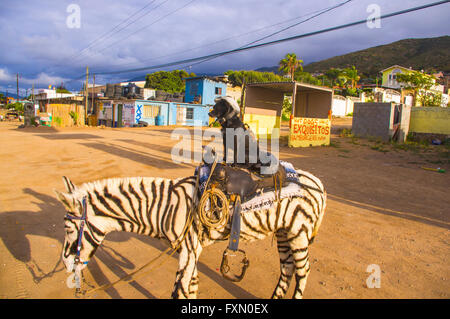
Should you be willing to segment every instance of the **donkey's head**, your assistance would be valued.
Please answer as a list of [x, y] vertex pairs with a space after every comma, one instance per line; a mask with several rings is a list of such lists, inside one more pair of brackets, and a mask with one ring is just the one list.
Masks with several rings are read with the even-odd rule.
[[66, 213], [64, 220], [65, 238], [63, 247], [62, 258], [68, 273], [77, 270], [85, 268], [88, 262], [95, 252], [100, 243], [104, 239], [104, 235], [97, 229], [92, 224], [89, 219], [88, 214], [87, 196], [86, 191], [78, 190], [68, 178], [63, 177], [67, 192], [60, 192], [55, 190], [57, 197], [65, 207]]

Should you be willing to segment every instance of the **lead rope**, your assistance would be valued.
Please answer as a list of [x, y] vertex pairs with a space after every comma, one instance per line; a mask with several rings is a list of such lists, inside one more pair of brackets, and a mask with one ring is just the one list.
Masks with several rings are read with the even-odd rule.
[[[274, 187], [275, 192], [275, 197], [277, 201], [277, 215], [279, 215], [280, 208], [281, 204], [281, 193], [282, 187], [281, 176], [280, 179], [280, 184], [279, 191], [277, 191], [277, 174], [273, 175]], [[276, 233], [274, 232], [272, 238], [271, 245], [272, 247], [276, 236]]]

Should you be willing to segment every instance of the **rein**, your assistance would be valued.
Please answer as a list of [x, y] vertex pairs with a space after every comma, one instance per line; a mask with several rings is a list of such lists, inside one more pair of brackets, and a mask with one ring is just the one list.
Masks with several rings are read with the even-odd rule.
[[79, 264], [87, 264], [88, 262], [89, 261], [81, 262], [80, 257], [81, 247], [82, 243], [82, 239], [84, 231], [84, 227], [87, 221], [87, 212], [86, 197], [83, 197], [82, 205], [83, 209], [83, 212], [81, 217], [71, 215], [67, 213], [65, 217], [70, 220], [81, 220], [80, 228], [78, 237], [77, 241], [77, 245], [75, 261], [75, 266]]

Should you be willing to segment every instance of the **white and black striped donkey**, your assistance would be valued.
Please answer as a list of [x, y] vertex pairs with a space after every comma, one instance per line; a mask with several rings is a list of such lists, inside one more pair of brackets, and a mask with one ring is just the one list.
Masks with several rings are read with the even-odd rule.
[[[68, 271], [82, 271], [108, 233], [115, 231], [126, 231], [163, 239], [173, 244], [180, 238], [187, 222], [197, 179], [193, 176], [174, 180], [146, 177], [120, 178], [107, 179], [83, 184], [77, 188], [68, 178], [63, 178], [67, 192], [54, 191], [59, 199], [68, 211], [65, 218], [65, 237], [62, 258]], [[280, 202], [280, 209], [277, 209], [277, 202], [273, 196], [269, 205], [253, 208], [243, 203], [242, 208], [240, 240], [249, 241], [261, 239], [276, 233], [280, 262], [280, 278], [271, 297], [276, 298], [284, 298], [294, 273], [296, 286], [293, 298], [301, 298], [305, 289], [308, 274], [310, 270], [308, 247], [314, 238], [322, 220], [326, 205], [326, 193], [320, 180], [311, 174], [298, 170], [299, 182], [304, 185], [299, 196], [298, 188], [289, 194], [289, 186], [284, 188], [285, 192]], [[194, 214], [194, 221], [179, 248], [179, 265], [172, 294], [173, 298], [196, 298], [198, 289], [198, 279], [197, 262], [203, 248], [217, 241], [228, 240], [230, 229], [230, 221], [225, 227], [218, 229], [210, 229], [204, 226]], [[295, 188], [299, 185], [289, 184]]]

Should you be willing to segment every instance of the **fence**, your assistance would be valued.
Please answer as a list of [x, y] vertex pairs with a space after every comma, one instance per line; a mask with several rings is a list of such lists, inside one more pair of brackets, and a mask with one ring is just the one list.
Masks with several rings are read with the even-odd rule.
[[[69, 127], [73, 126], [84, 125], [85, 121], [84, 106], [75, 104], [46, 104], [46, 113], [50, 113], [52, 116], [52, 121], [51, 125], [61, 127]], [[71, 111], [78, 115], [75, 122], [74, 118], [70, 115]]]
[[358, 97], [344, 97], [339, 95], [335, 95], [333, 96], [332, 105], [332, 115], [335, 116], [345, 116], [351, 113], [353, 113], [354, 107], [354, 103], [357, 102], [361, 102], [361, 99]]

